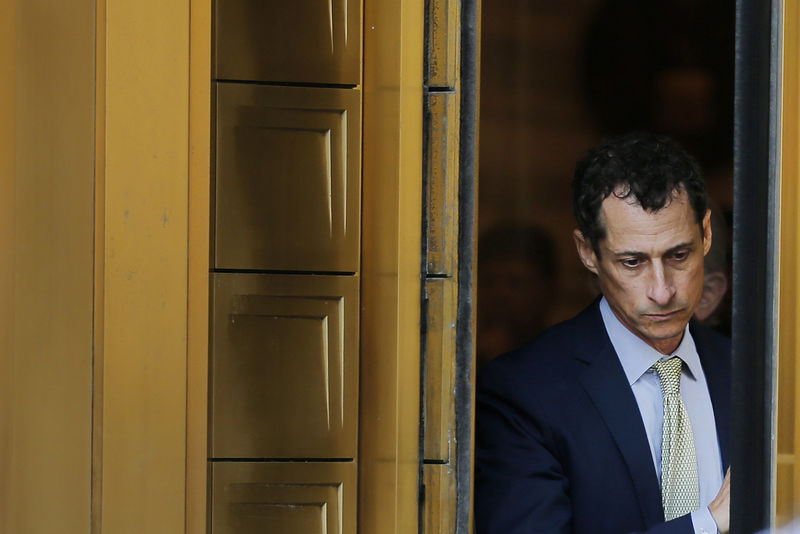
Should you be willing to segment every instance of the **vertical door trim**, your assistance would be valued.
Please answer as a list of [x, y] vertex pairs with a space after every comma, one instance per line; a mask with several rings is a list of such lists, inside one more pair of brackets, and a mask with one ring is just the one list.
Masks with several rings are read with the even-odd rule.
[[105, 208], [106, 96], [106, 1], [96, 0], [95, 5], [95, 126], [94, 193], [94, 229], [93, 274], [94, 278], [93, 293], [92, 416], [91, 519], [91, 534], [101, 534], [102, 526], [103, 441], [102, 437], [103, 425], [104, 365], [104, 337], [105, 301], [104, 297], [105, 277]]
[[456, 534], [467, 534], [471, 532], [473, 505], [474, 437], [475, 331], [475, 300], [477, 224], [477, 191], [478, 185], [477, 164], [478, 142], [480, 44], [480, 0], [464, 0], [461, 7], [460, 107], [459, 179], [458, 298], [456, 333], [456, 380], [455, 384], [456, 408]]
[[209, 320], [210, 204], [211, 100], [211, 43], [212, 11], [211, 0], [190, 0], [189, 29], [189, 96], [188, 259], [187, 325], [186, 494], [186, 533], [197, 533], [206, 531], [207, 489]]
[[780, 271], [778, 361], [776, 430], [777, 452], [775, 464], [775, 505], [776, 523], [784, 522], [792, 518], [800, 509], [795, 497], [800, 479], [800, 469], [798, 463], [800, 432], [797, 416], [800, 412], [800, 383], [798, 379], [798, 334], [800, 330], [800, 274], [797, 269], [800, 258], [800, 213], [797, 208], [800, 197], [800, 155], [797, 150], [800, 143], [800, 70], [800, 6], [795, 2], [785, 4], [782, 45], [781, 152], [780, 162], [781, 168]]
[[738, 0], [737, 7], [734, 154], [733, 319], [732, 450], [731, 524], [733, 533], [755, 532], [772, 523], [774, 512], [774, 469], [775, 447], [774, 434], [777, 309], [777, 250], [779, 193], [778, 189], [780, 42], [781, 1]]
[[422, 217], [422, 139], [424, 4], [422, 0], [399, 2], [366, 0], [364, 7], [364, 96], [362, 226], [361, 357], [359, 433], [359, 533], [370, 534], [412, 533], [418, 529], [420, 366], [420, 276]]
[[[15, 225], [16, 109], [16, 71], [17, 7], [15, 2], [3, 2], [0, 6], [0, 66], [6, 74], [0, 81], [0, 250], [13, 251], [15, 246]], [[10, 502], [13, 489], [10, 482], [11, 464], [5, 459], [12, 458], [12, 387], [13, 365], [12, 351], [14, 340], [14, 306], [3, 305], [0, 309], [0, 380], [0, 459], [0, 504], [0, 532], [5, 532], [9, 527], [11, 508]], [[14, 302], [14, 273], [13, 262], [5, 261], [0, 267], [0, 303]]]
[[95, 349], [102, 359], [102, 397], [93, 399], [102, 422], [94, 443], [102, 446], [102, 478], [95, 489], [100, 491], [102, 514], [95, 528], [103, 532], [182, 532], [186, 529], [188, 313], [189, 297], [189, 261], [189, 184], [190, 168], [189, 0], [174, 2], [101, 0], [102, 19], [98, 19], [102, 62], [97, 65], [103, 116], [100, 165], [96, 172], [104, 195], [96, 200], [102, 240], [94, 254], [102, 254], [99, 287], [102, 308], [95, 308], [96, 322], [103, 330], [94, 333], [103, 345]]

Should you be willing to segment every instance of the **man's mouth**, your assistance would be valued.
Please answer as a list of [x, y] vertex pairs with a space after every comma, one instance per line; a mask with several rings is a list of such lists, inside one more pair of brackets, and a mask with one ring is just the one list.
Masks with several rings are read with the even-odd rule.
[[674, 318], [680, 314], [682, 310], [681, 309], [668, 312], [650, 313], [646, 313], [645, 316], [651, 320], [657, 322], [661, 322], [670, 320]]

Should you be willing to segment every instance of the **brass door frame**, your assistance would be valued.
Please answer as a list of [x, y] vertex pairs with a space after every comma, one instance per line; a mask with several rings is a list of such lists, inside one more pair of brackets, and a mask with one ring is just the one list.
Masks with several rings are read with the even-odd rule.
[[359, 532], [366, 534], [385, 534], [415, 531], [418, 527], [420, 369], [420, 296], [422, 156], [422, 95], [424, 12], [424, 1], [393, 2], [366, 0], [364, 7], [364, 64], [362, 236], [362, 286], [359, 475]]
[[147, 531], [200, 532], [205, 531], [206, 497], [208, 286], [210, 108], [210, 0], [188, 0], [167, 4], [150, 0], [134, 3], [105, 0], [96, 2], [95, 73], [94, 366], [92, 460], [92, 532], [143, 532]]
[[188, 260], [186, 428], [186, 492], [185, 499], [186, 533], [205, 532], [206, 518], [208, 495], [207, 483], [209, 326], [210, 177], [211, 143], [211, 90], [212, 0], [190, 0], [189, 26], [189, 155], [188, 212]]
[[774, 466], [775, 522], [780, 525], [800, 513], [800, 503], [797, 498], [800, 487], [800, 471], [798, 459], [800, 452], [800, 425], [797, 417], [800, 412], [800, 396], [798, 392], [798, 363], [800, 316], [800, 275], [797, 270], [800, 259], [800, 212], [797, 208], [800, 203], [800, 70], [800, 6], [796, 1], [784, 4], [782, 46], [781, 146], [780, 171], [781, 208], [780, 225], [780, 291], [778, 295], [779, 315], [777, 376], [776, 457]]

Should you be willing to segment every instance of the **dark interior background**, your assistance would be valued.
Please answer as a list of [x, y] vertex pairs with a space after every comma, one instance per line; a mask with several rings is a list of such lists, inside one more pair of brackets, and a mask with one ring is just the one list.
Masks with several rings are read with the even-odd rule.
[[[482, 3], [482, 30], [480, 107], [478, 317], [477, 344], [479, 364], [528, 340], [545, 327], [576, 314], [596, 295], [591, 279], [577, 259], [571, 235], [574, 224], [570, 204], [572, 172], [577, 159], [589, 147], [605, 137], [635, 129], [645, 129], [674, 136], [698, 159], [705, 173], [711, 197], [730, 224], [733, 192], [732, 161], [735, 3], [720, 0], [496, 0]], [[730, 298], [723, 305], [717, 327], [725, 332], [730, 326]], [[715, 229], [715, 235], [725, 239], [728, 248], [729, 237]]]

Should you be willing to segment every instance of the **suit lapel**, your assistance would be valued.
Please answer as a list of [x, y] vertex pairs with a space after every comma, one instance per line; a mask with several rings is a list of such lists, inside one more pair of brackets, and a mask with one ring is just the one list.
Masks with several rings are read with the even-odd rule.
[[[639, 503], [645, 523], [648, 527], [664, 521], [660, 489], [644, 427], [636, 401], [618, 358], [606, 333], [598, 307], [593, 305], [594, 314], [586, 315], [593, 324], [588, 327], [593, 334], [579, 353], [579, 358], [589, 364], [578, 380], [586, 391], [601, 415], [627, 465], [630, 477], [639, 497]], [[597, 338], [602, 340], [597, 348]]]
[[716, 354], [710, 346], [705, 333], [695, 328], [690, 327], [703, 368], [714, 412], [715, 423], [722, 462], [724, 472], [730, 464], [730, 385], [731, 375], [729, 354]]

